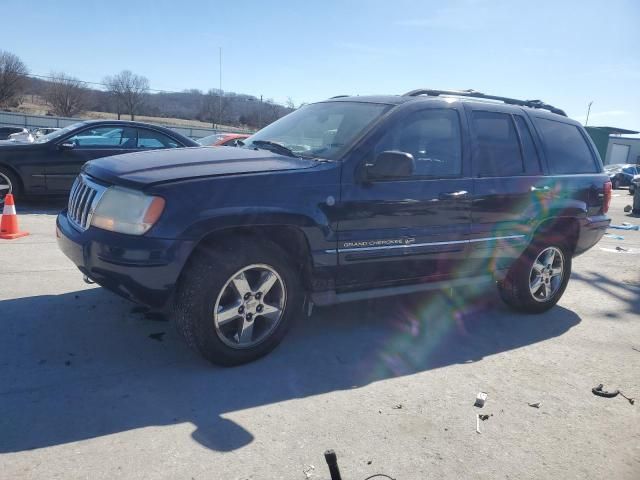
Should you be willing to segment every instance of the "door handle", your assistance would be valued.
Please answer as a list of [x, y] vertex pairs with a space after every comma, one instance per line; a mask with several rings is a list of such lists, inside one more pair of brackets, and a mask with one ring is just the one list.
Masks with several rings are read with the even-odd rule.
[[531, 186], [531, 192], [547, 192], [551, 190], [551, 187], [549, 186], [540, 186], [542, 187]]
[[444, 199], [458, 199], [465, 198], [468, 194], [468, 192], [464, 190], [460, 190], [462, 191], [448, 192], [444, 192], [439, 194], [439, 198]]

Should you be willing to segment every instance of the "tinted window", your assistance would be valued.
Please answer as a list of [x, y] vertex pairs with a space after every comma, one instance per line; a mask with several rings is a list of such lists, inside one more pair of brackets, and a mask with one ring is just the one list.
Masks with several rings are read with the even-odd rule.
[[136, 132], [135, 128], [107, 126], [88, 128], [68, 140], [74, 142], [77, 148], [135, 148], [136, 144]]
[[460, 175], [462, 162], [460, 123], [458, 114], [455, 110], [447, 109], [429, 109], [411, 114], [391, 128], [377, 144], [374, 153], [376, 155], [383, 151], [394, 150], [409, 153], [414, 157], [416, 167], [415, 176], [431, 176], [442, 177]]
[[527, 172], [540, 172], [540, 167], [539, 160], [536, 148], [529, 128], [524, 118], [516, 114], [513, 118], [514, 118], [519, 134]]
[[137, 147], [144, 149], [172, 148], [176, 148], [180, 146], [175, 140], [168, 136], [158, 132], [144, 129], [138, 129], [138, 140]]
[[518, 138], [512, 118], [507, 114], [494, 112], [474, 111], [472, 115], [472, 120], [477, 142], [474, 158], [478, 165], [477, 169], [479, 176], [506, 176], [519, 175], [525, 172]]
[[544, 147], [551, 173], [559, 174], [582, 173], [591, 173], [596, 172], [596, 163], [585, 139], [577, 127], [573, 125], [546, 119], [539, 118], [535, 118], [534, 122], [540, 132], [544, 142]]

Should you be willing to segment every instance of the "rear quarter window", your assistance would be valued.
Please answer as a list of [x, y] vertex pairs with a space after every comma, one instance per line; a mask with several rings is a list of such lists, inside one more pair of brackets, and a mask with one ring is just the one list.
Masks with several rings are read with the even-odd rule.
[[595, 159], [588, 145], [578, 126], [557, 121], [540, 118], [533, 118], [534, 122], [543, 139], [543, 147], [545, 151], [550, 171], [554, 174], [567, 174], [594, 173], [598, 171]]

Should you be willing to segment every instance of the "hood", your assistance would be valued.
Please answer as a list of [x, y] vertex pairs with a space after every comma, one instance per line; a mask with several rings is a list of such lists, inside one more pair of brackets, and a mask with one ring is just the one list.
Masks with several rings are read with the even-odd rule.
[[83, 169], [87, 174], [107, 182], [138, 187], [172, 181], [214, 176], [248, 174], [308, 168], [313, 166], [317, 163], [312, 160], [283, 156], [264, 150], [256, 150], [232, 147], [196, 147], [140, 152], [102, 158], [88, 162]]

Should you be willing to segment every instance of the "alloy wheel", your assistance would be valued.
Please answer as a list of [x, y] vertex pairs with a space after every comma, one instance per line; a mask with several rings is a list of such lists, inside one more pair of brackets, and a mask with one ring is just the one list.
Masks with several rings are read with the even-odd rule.
[[10, 179], [4, 174], [0, 171], [0, 204], [3, 204], [5, 199], [6, 195], [12, 193], [12, 185]]
[[285, 309], [286, 301], [286, 288], [282, 279], [273, 267], [265, 264], [254, 264], [243, 268], [230, 277], [223, 287], [217, 298], [214, 309], [214, 323], [217, 334], [221, 341], [231, 348], [244, 349], [253, 347], [267, 339], [280, 323]]
[[539, 254], [534, 262], [530, 272], [529, 284], [530, 292], [534, 299], [539, 302], [546, 302], [553, 298], [562, 285], [564, 273], [564, 257], [562, 251], [555, 247], [548, 247]]

